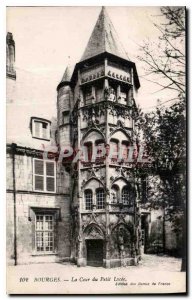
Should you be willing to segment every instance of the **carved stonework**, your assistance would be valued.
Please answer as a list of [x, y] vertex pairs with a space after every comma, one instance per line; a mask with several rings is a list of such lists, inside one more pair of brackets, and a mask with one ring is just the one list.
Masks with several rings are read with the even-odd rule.
[[96, 174], [97, 170], [98, 172], [98, 167], [97, 169], [93, 167], [92, 168], [88, 170], [88, 173], [87, 180], [93, 177], [98, 178]]
[[85, 239], [104, 239], [103, 233], [101, 229], [99, 227], [92, 225], [94, 226], [90, 226], [85, 229], [84, 232]]
[[[115, 128], [113, 127], [110, 128], [110, 137], [114, 134], [121, 129], [121, 131], [123, 131], [127, 137], [130, 142], [133, 143], [133, 140], [128, 130], [127, 130], [121, 126], [116, 126]], [[122, 124], [122, 122], [118, 123], [121, 124]]]
[[92, 213], [87, 214], [82, 216], [82, 220], [83, 226], [82, 224], [82, 229], [85, 230], [85, 228], [86, 228], [91, 225], [95, 225], [101, 227], [104, 232], [105, 227], [105, 223], [103, 219], [102, 221], [101, 215], [97, 213], [92, 212]]
[[88, 130], [85, 131], [83, 135], [82, 140], [82, 142], [89, 133], [90, 132], [93, 130], [95, 130], [103, 136], [104, 139], [104, 137], [103, 132], [101, 130], [95, 123], [91, 121], [90, 125], [88, 129]]
[[125, 168], [124, 168], [121, 166], [115, 168], [116, 176], [111, 176], [110, 179], [111, 185], [116, 181], [121, 178], [123, 178], [127, 181], [128, 181], [128, 177], [132, 176], [131, 175], [130, 171]]

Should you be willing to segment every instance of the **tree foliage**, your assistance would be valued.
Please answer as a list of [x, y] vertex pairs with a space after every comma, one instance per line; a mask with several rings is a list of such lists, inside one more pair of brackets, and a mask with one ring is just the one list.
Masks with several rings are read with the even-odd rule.
[[159, 92], [169, 90], [173, 96], [170, 101], [174, 99], [174, 104], [168, 107], [163, 106], [160, 102], [154, 110], [145, 114], [140, 111], [140, 115], [137, 121], [137, 128], [138, 134], [141, 133], [148, 149], [149, 156], [152, 157], [152, 163], [150, 169], [146, 170], [146, 175], [150, 174], [157, 175], [159, 179], [158, 186], [158, 192], [149, 186], [148, 191], [149, 198], [148, 205], [150, 209], [163, 208], [166, 213], [167, 220], [171, 221], [175, 231], [185, 231], [184, 224], [185, 203], [186, 155], [186, 118], [185, 111], [186, 107], [185, 102], [185, 51], [184, 47], [185, 33], [185, 9], [182, 7], [161, 7], [161, 16], [163, 21], [161, 25], [153, 24], [159, 31], [159, 37], [157, 45], [146, 40], [140, 49], [141, 51], [139, 58], [144, 64], [145, 68], [145, 79], [151, 81], [160, 86]]

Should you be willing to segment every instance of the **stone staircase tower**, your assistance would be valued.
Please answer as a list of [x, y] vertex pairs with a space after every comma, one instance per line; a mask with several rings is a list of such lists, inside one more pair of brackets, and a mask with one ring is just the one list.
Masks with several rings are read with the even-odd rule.
[[[71, 146], [80, 154], [83, 148], [86, 155], [81, 155], [71, 164], [71, 186], [72, 238], [71, 245], [72, 249], [71, 256], [79, 266], [91, 265], [96, 266], [113, 267], [137, 264], [139, 253], [139, 232], [137, 216], [137, 199], [134, 174], [132, 165], [126, 162], [129, 152], [129, 146], [134, 143], [134, 120], [137, 109], [135, 99], [140, 85], [135, 64], [129, 60], [125, 51], [110, 20], [105, 8], [102, 9], [80, 62], [76, 64], [70, 80], [70, 87], [73, 92], [73, 104], [70, 109], [70, 138]], [[95, 160], [92, 155], [96, 154]]]

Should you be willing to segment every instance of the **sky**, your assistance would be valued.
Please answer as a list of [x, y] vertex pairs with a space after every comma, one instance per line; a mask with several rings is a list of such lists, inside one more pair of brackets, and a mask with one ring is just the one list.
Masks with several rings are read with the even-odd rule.
[[[16, 63], [15, 65], [17, 73], [21, 70], [26, 72], [30, 75], [37, 78], [37, 82], [35, 88], [40, 95], [46, 90], [46, 99], [49, 109], [53, 106], [53, 114], [55, 114], [56, 104], [56, 88], [61, 79], [67, 64], [73, 65], [79, 61], [84, 51], [101, 9], [99, 6], [83, 7], [69, 7], [7, 7], [7, 31], [12, 32], [13, 34], [16, 46]], [[109, 16], [124, 47], [130, 59], [136, 63], [138, 73], [140, 78], [141, 88], [139, 89], [138, 104], [146, 111], [150, 110], [157, 103], [157, 99], [166, 100], [168, 96], [167, 92], [155, 93], [159, 88], [155, 85], [143, 79], [142, 77], [144, 73], [143, 66], [137, 57], [139, 47], [143, 42], [143, 40], [148, 39], [153, 42], [157, 42], [159, 31], [153, 26], [152, 22], [161, 22], [159, 7], [116, 7], [106, 7]]]

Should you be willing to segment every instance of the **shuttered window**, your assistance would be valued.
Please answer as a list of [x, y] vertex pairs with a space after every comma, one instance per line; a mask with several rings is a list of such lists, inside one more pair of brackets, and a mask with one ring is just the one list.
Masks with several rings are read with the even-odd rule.
[[35, 128], [34, 132], [34, 136], [40, 138], [41, 134], [40, 131], [41, 133], [41, 122], [35, 121], [34, 122], [34, 128]]
[[32, 124], [32, 136], [35, 138], [41, 139], [50, 140], [50, 122], [42, 121], [37, 119], [33, 119]]
[[49, 138], [48, 135], [48, 123], [42, 122], [42, 135], [43, 139], [48, 139]]
[[55, 162], [53, 161], [49, 161], [38, 159], [34, 159], [33, 172], [34, 190], [37, 191], [51, 192], [55, 192], [56, 180]]

